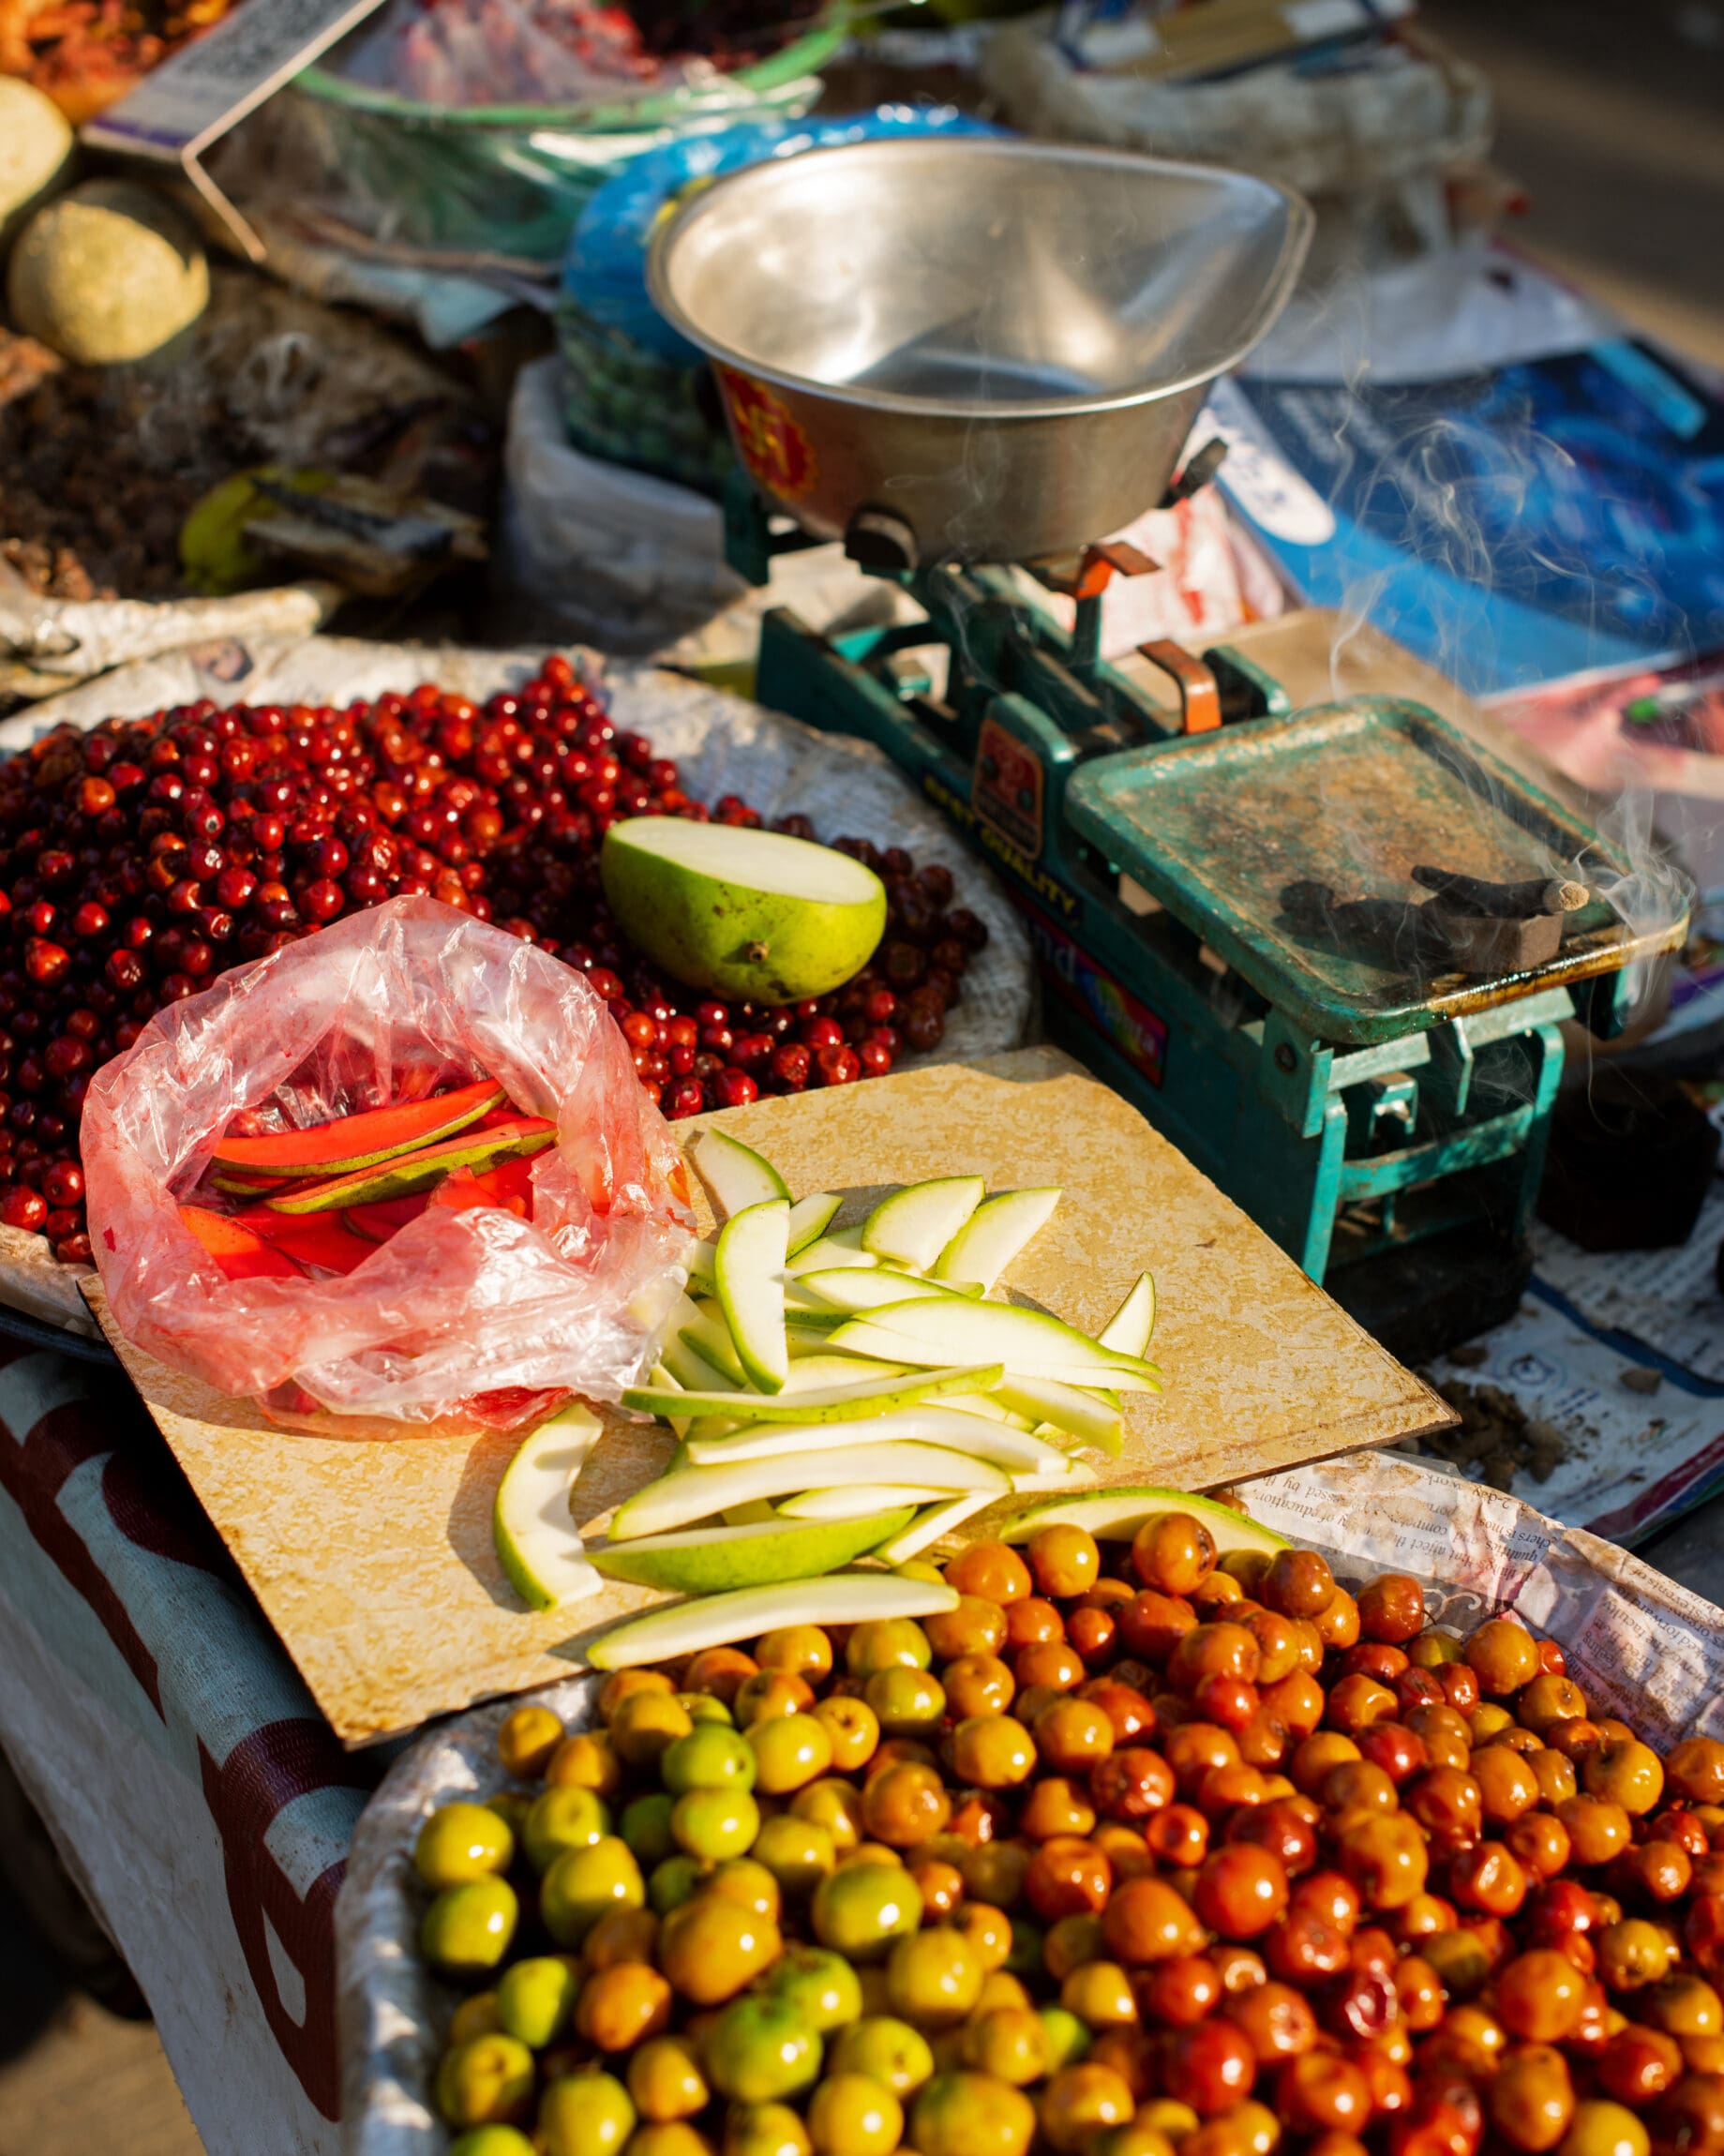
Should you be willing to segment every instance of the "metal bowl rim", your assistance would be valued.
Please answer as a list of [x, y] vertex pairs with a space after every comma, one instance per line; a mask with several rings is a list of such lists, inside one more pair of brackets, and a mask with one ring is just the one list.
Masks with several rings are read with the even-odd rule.
[[670, 292], [669, 258], [681, 240], [731, 191], [781, 165], [918, 151], [929, 146], [927, 139], [880, 140], [830, 145], [799, 153], [791, 159], [767, 159], [717, 178], [683, 203], [652, 235], [646, 264], [649, 295], [664, 320], [711, 358], [777, 387], [863, 410], [971, 422], [1032, 421], [1104, 412], [1163, 400], [1213, 381], [1237, 366], [1267, 334], [1292, 292], [1314, 231], [1314, 214], [1302, 194], [1282, 183], [1231, 168], [1160, 157], [1101, 146], [987, 137], [952, 137], [937, 140], [941, 154], [1006, 154], [1062, 162], [1140, 169], [1143, 172], [1211, 180], [1223, 175], [1280, 198], [1289, 214], [1280, 257], [1239, 340], [1214, 363], [1159, 383], [1101, 394], [1014, 400], [952, 400], [852, 388], [772, 367], [711, 336], [692, 321]]

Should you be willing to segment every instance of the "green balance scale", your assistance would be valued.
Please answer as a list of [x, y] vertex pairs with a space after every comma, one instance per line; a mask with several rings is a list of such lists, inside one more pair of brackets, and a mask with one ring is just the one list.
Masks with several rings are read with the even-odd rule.
[[[1131, 546], [1082, 543], [1213, 475], [1219, 442], [1176, 470], [1207, 381], [1263, 334], [1303, 248], [1286, 196], [1244, 177], [1038, 144], [941, 145], [938, 170], [867, 144], [742, 172], [711, 187], [658, 237], [652, 281], [660, 308], [712, 353], [742, 471], [726, 500], [728, 559], [758, 586], [782, 550], [841, 535], [853, 560], [907, 591], [922, 620], [824, 636], [782, 607], [764, 615], [755, 693], [768, 707], [880, 747], [996, 870], [1023, 915], [1041, 965], [1048, 1033], [1124, 1095], [1377, 1337], [1408, 1360], [1427, 1356], [1510, 1315], [1528, 1276], [1527, 1236], [1563, 1068], [1566, 1021], [1608, 1039], [1623, 1030], [1632, 998], [1629, 967], [1681, 942], [1686, 915], [1631, 927], [1608, 901], [1631, 864], [1582, 818], [1418, 703], [1376, 696], [1295, 711], [1282, 685], [1238, 649], [1152, 644], [1118, 666], [1100, 657], [1102, 592], [1110, 579], [1154, 567]], [[1011, 254], [1058, 279], [1045, 314], [1001, 304], [992, 267]], [[1077, 320], [1087, 366], [1121, 378], [1083, 395], [1047, 355]], [[833, 259], [849, 283], [829, 295], [783, 292], [791, 269]], [[907, 280], [868, 262], [881, 231], [925, 272]], [[1070, 630], [1039, 596], [1046, 589], [1075, 603]], [[1110, 319], [1127, 345], [1111, 358], [1101, 344]]]

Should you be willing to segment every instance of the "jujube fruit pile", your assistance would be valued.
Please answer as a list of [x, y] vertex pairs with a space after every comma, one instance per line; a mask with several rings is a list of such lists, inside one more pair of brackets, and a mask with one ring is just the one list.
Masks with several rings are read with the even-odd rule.
[[[904, 1049], [937, 1047], [969, 957], [986, 942], [985, 923], [952, 903], [951, 871], [854, 838], [836, 842], [883, 875], [892, 911], [876, 962], [834, 994], [787, 1008], [731, 1006], [656, 978], [637, 962], [605, 908], [597, 875], [600, 841], [617, 817], [658, 814], [757, 826], [758, 814], [729, 794], [710, 811], [682, 789], [678, 769], [639, 734], [619, 731], [565, 659], [550, 656], [532, 680], [480, 705], [431, 686], [335, 707], [217, 706], [207, 700], [81, 733], [59, 728], [0, 767], [0, 1221], [44, 1235], [63, 1261], [89, 1261], [76, 1137], [92, 1073], [132, 1043], [157, 1009], [194, 995], [226, 967], [265, 956], [324, 924], [404, 893], [427, 894], [532, 942], [584, 971], [624, 1031], [644, 1087], [672, 1118], [887, 1072]], [[812, 838], [806, 818], [790, 816], [778, 828]]]
[[1617, 1719], [1592, 1714], [1557, 1645], [1503, 1616], [1462, 1638], [1427, 1625], [1418, 1581], [1389, 1574], [1348, 1593], [1311, 1550], [1228, 1552], [1189, 1514], [1162, 1513], [1105, 1554], [1082, 1528], [1049, 1525], [1027, 1548], [974, 1543], [943, 1569], [962, 1600], [939, 1617], [790, 1628], [604, 1682], [595, 1727], [571, 1734], [544, 1704], [519, 1706], [500, 1731], [509, 1792], [432, 1812], [417, 1842], [427, 1956], [466, 1993], [453, 2011], [434, 2089], [462, 2156], [1724, 2156], [1724, 1742], [1690, 1736], [1662, 1758]]

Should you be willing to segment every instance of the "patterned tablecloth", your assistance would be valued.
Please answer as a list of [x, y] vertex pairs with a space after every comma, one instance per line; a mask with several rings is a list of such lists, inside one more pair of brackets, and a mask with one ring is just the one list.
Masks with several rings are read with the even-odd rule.
[[389, 1755], [346, 1755], [327, 1729], [125, 1379], [52, 1351], [0, 1340], [0, 1741], [76, 1877], [143, 1988], [192, 2117], [211, 2156], [337, 2156], [339, 2147], [333, 1911], [352, 1827]]

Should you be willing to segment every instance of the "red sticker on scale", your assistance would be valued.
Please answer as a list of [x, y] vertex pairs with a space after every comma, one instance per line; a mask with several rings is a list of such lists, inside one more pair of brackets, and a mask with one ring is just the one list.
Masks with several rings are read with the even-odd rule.
[[1032, 861], [1041, 853], [1042, 841], [1042, 767], [1037, 756], [995, 718], [984, 719], [979, 733], [970, 803], [982, 821]]
[[781, 498], [796, 499], [815, 485], [818, 469], [806, 436], [781, 399], [764, 384], [730, 368], [717, 369], [740, 454], [746, 468], [766, 490]]

